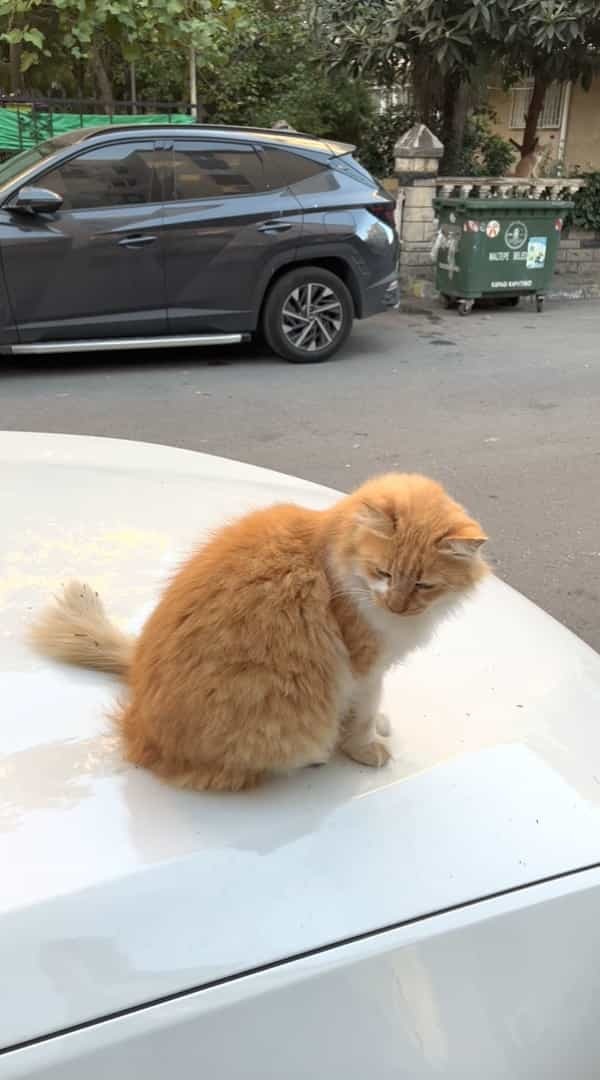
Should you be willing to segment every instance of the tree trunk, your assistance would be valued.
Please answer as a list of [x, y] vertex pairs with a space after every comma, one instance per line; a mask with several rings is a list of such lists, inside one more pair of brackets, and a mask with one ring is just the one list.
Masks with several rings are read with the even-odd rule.
[[464, 146], [465, 128], [469, 101], [468, 86], [459, 73], [452, 73], [445, 77], [442, 110], [442, 140], [444, 144], [444, 156], [441, 163], [441, 171], [443, 175], [452, 176], [458, 175], [461, 170]]
[[537, 136], [537, 129], [540, 115], [543, 107], [544, 99], [549, 83], [547, 79], [542, 76], [536, 74], [534, 80], [533, 92], [527, 113], [522, 145], [521, 146], [521, 159], [534, 152], [536, 146]]
[[434, 85], [437, 73], [432, 72], [430, 58], [416, 51], [411, 63], [412, 70], [411, 74], [412, 88], [415, 106], [416, 117], [419, 122], [429, 125], [431, 121], [437, 87]]
[[100, 51], [97, 45], [93, 43], [90, 53], [90, 59], [92, 68], [99, 92], [104, 112], [108, 115], [114, 114], [114, 100], [112, 84], [103, 61]]
[[452, 144], [454, 148], [455, 165], [455, 169], [458, 173], [461, 168], [464, 150], [465, 131], [467, 115], [469, 103], [469, 92], [467, 84], [461, 80], [458, 84], [454, 98], [451, 120], [452, 128]]

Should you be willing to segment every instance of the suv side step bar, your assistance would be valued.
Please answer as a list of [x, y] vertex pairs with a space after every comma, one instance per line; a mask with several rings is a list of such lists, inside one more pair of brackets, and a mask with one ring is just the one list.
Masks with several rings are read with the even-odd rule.
[[36, 342], [6, 346], [1, 351], [16, 355], [44, 354], [78, 352], [118, 351], [122, 350], [167, 348], [193, 346], [211, 346], [241, 343], [250, 340], [250, 334], [246, 333], [233, 334], [178, 335], [155, 337], [140, 337], [80, 340], [71, 340], [56, 342]]

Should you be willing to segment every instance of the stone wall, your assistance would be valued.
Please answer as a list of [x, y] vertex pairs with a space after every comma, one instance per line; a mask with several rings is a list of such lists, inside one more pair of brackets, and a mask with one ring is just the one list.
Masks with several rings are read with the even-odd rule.
[[423, 280], [433, 283], [433, 269], [431, 261], [431, 249], [435, 232], [435, 216], [433, 208], [439, 163], [443, 153], [443, 145], [425, 125], [417, 123], [399, 138], [394, 148], [395, 160], [395, 176], [398, 183], [397, 210], [397, 221], [400, 240], [400, 282], [405, 291], [419, 292], [412, 283]]
[[435, 181], [431, 179], [418, 180], [406, 191], [402, 208], [400, 270], [401, 284], [405, 286], [409, 282], [422, 279], [433, 280], [434, 270], [431, 258], [431, 252], [435, 228], [435, 217], [432, 205], [432, 199], [435, 195]]
[[577, 275], [583, 277], [595, 277], [600, 279], [600, 233], [576, 229], [564, 231], [562, 237], [556, 265], [556, 275]]

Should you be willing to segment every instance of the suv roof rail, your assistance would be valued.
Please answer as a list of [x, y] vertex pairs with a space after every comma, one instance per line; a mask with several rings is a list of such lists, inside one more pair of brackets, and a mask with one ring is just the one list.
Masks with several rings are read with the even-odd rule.
[[269, 128], [218, 124], [202, 124], [196, 123], [172, 125], [168, 121], [160, 122], [153, 121], [147, 124], [129, 124], [125, 123], [82, 129], [82, 139], [86, 139], [121, 132], [135, 132], [141, 134], [145, 131], [154, 129], [167, 130], [176, 132], [178, 136], [190, 132], [220, 132], [244, 134], [266, 135], [273, 139], [292, 145], [296, 142], [312, 141], [333, 150], [334, 154], [351, 153], [356, 149], [354, 145], [317, 135], [302, 132]]
[[167, 121], [159, 122], [153, 121], [146, 124], [133, 124], [121, 123], [83, 129], [86, 133], [83, 137], [87, 138], [93, 136], [112, 133], [116, 131], [127, 130], [143, 131], [152, 128], [166, 129], [181, 131], [221, 131], [264, 134], [291, 139], [295, 136], [302, 139], [310, 139], [321, 142], [330, 142], [321, 136], [294, 131], [239, 125], [190, 123], [186, 124], [172, 124]]

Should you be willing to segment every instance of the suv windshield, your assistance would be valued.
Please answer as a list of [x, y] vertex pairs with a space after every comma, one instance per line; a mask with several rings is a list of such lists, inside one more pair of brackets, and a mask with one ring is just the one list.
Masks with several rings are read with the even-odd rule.
[[77, 130], [45, 141], [8, 159], [0, 165], [0, 191], [5, 187], [51, 156], [60, 149], [81, 138], [81, 131]]

